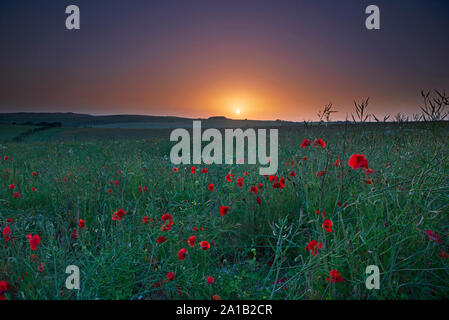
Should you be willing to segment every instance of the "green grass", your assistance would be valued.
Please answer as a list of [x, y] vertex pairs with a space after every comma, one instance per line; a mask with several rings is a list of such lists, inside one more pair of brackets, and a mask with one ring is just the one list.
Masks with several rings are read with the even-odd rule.
[[[50, 132], [63, 133], [60, 128], [40, 132], [21, 143], [4, 142], [0, 162], [0, 229], [10, 225], [12, 238], [7, 243], [3, 238], [0, 248], [0, 281], [5, 280], [9, 285], [7, 299], [211, 299], [214, 294], [223, 299], [431, 299], [448, 297], [449, 291], [449, 259], [439, 256], [440, 251], [448, 253], [449, 148], [448, 127], [444, 124], [434, 128], [422, 124], [392, 125], [340, 126], [281, 129], [278, 177], [286, 178], [286, 188], [274, 190], [268, 178], [258, 175], [258, 166], [240, 165], [207, 165], [209, 173], [190, 172], [190, 166], [179, 167], [179, 172], [174, 172], [168, 157], [171, 145], [167, 138], [147, 133], [139, 139], [133, 134], [126, 138], [126, 131], [116, 130], [119, 140], [109, 139], [95, 131], [84, 131], [81, 137], [59, 141]], [[348, 167], [349, 155], [364, 153], [374, 173], [370, 176]], [[78, 265], [81, 272], [81, 289], [70, 291], [65, 288], [67, 265]], [[380, 271], [380, 290], [368, 290], [365, 286], [365, 267], [378, 264]], [[303, 138], [326, 140], [326, 148], [299, 148]], [[323, 218], [315, 210], [324, 210], [334, 225], [331, 234], [322, 228]], [[36, 251], [31, 250], [26, 237], [29, 233], [40, 235], [41, 243]], [[170, 231], [161, 231], [163, 213], [169, 213], [175, 220]], [[345, 281], [333, 284], [326, 281], [331, 269], [337, 269]], [[311, 255], [305, 248], [312, 239], [323, 243], [316, 256]], [[440, 235], [443, 242], [438, 244], [428, 238], [424, 231], [430, 229]], [[112, 221], [112, 213], [121, 208], [128, 212], [120, 222]], [[204, 239], [212, 244], [209, 250], [201, 250], [197, 244]], [[249, 188], [258, 183], [264, 184], [256, 197]], [[230, 212], [222, 217], [218, 212], [221, 205], [230, 206]], [[141, 221], [145, 215], [154, 218], [153, 228]], [[177, 254], [182, 247], [188, 250], [186, 258], [180, 261]], [[192, 234], [198, 237], [193, 249], [186, 242]], [[173, 281], [164, 281], [168, 272], [176, 273]], [[78, 226], [79, 218], [87, 221], [85, 231]], [[168, 240], [160, 245], [155, 240], [163, 234]], [[237, 187], [237, 177], [244, 177], [243, 188]], [[224, 179], [228, 173], [235, 174], [232, 183]], [[318, 178], [315, 173], [326, 168], [326, 174]], [[215, 278], [214, 284], [206, 284], [208, 275]], [[216, 186], [212, 193], [207, 187], [211, 182]], [[341, 167], [334, 166], [337, 156], [341, 161]], [[364, 180], [369, 178], [374, 182], [370, 187]], [[77, 239], [72, 238], [73, 229], [77, 230]], [[149, 187], [143, 194], [138, 187]], [[13, 197], [13, 192], [19, 192], [20, 198]], [[37, 270], [42, 262], [45, 270]], [[294, 170], [296, 177], [288, 176]], [[3, 160], [4, 155], [13, 159]]]
[[30, 130], [36, 128], [35, 126], [31, 126], [13, 125], [1, 125], [0, 123], [0, 142], [5, 142], [10, 140], [17, 136]]

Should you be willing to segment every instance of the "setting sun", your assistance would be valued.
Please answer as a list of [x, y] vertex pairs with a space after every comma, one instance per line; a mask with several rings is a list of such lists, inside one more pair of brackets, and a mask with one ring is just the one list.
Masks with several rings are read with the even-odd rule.
[[236, 109], [235, 112], [236, 114], [240, 114], [241, 113], [240, 109]]

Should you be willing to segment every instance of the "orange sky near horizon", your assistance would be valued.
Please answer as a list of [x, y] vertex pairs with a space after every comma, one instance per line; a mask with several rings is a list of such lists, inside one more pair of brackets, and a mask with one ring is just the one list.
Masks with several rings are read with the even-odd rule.
[[4, 46], [0, 52], [0, 112], [68, 112], [96, 114], [134, 114], [204, 118], [220, 116], [236, 119], [274, 120], [278, 119], [291, 121], [318, 120], [317, 112], [331, 101], [338, 112], [332, 115], [331, 120], [345, 120], [354, 110], [353, 101], [371, 97], [368, 111], [381, 118], [401, 112], [410, 115], [420, 112], [421, 90], [449, 89], [449, 73], [446, 67], [449, 44], [440, 40], [447, 37], [449, 4], [443, 2], [415, 0], [406, 2], [378, 0], [382, 13], [382, 28], [371, 32], [364, 27], [366, 4], [361, 2], [319, 1], [276, 1], [238, 0], [216, 1], [161, 1], [135, 0], [131, 6], [128, 2], [109, 0], [77, 0], [83, 14], [81, 30], [69, 31], [64, 28], [64, 4], [60, 2], [27, 3], [26, 10], [17, 0], [0, 3], [3, 23], [0, 33]]

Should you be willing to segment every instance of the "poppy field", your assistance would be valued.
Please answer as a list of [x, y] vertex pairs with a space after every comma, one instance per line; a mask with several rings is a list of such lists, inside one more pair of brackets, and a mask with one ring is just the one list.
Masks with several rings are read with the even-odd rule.
[[[102, 137], [80, 140], [40, 140], [0, 143], [0, 299], [372, 299], [440, 299], [449, 297], [449, 132], [447, 122], [435, 123], [376, 123], [302, 126], [279, 129], [279, 167], [276, 175], [260, 176], [256, 165], [195, 165], [173, 166], [168, 157], [172, 143], [165, 137], [106, 139]], [[66, 289], [66, 267], [76, 265], [80, 271], [80, 289]], [[379, 289], [368, 289], [366, 268], [371, 265], [379, 266]]]

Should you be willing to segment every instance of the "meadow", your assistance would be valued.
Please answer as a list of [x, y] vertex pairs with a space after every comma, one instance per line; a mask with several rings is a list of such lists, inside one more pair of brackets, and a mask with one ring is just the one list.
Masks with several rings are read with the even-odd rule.
[[[276, 176], [260, 176], [256, 165], [173, 166], [169, 159], [171, 144], [165, 130], [89, 129], [52, 128], [29, 136], [22, 141], [11, 141], [11, 130], [23, 131], [20, 125], [8, 129], [0, 144], [0, 297], [7, 299], [332, 299], [440, 299], [449, 297], [449, 126], [447, 122], [429, 123], [389, 123], [306, 125], [279, 129], [279, 169]], [[367, 290], [365, 268], [376, 264], [380, 271], [380, 290]], [[69, 264], [80, 268], [80, 290], [68, 290], [65, 285]]]

